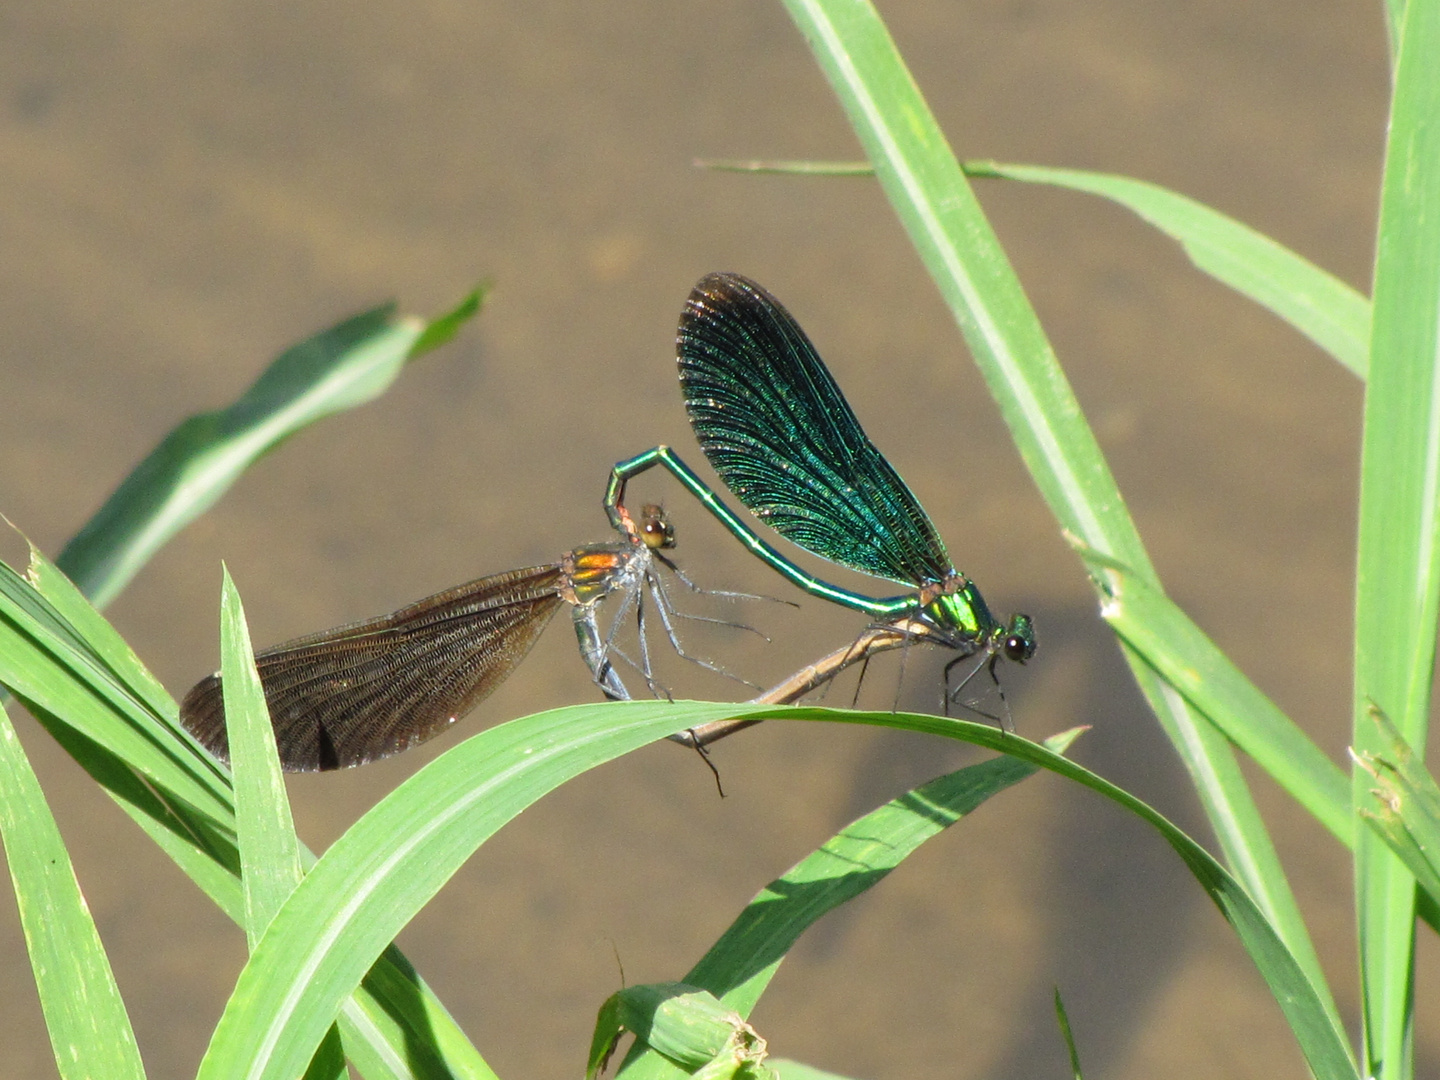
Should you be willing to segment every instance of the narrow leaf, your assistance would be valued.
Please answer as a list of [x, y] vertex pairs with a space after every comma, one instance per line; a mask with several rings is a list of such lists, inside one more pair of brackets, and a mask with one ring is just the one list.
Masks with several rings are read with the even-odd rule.
[[[686, 976], [684, 982], [707, 989], [744, 1017], [749, 1015], [795, 941], [821, 917], [879, 883], [919, 846], [975, 810], [992, 796], [1035, 774], [1038, 766], [1002, 755], [925, 783], [856, 820], [760, 892]], [[658, 1080], [676, 1077], [675, 1070], [637, 1042], [628, 1056], [623, 1071], [628, 1080]], [[1084, 729], [1076, 728], [1046, 740], [1045, 746], [1061, 755]]]
[[200, 1068], [200, 1076], [292, 1077], [302, 1070], [339, 1007], [386, 945], [487, 837], [540, 796], [588, 768], [719, 714], [724, 710], [685, 703], [636, 702], [562, 709], [492, 727], [442, 754], [401, 785], [349, 829], [313, 867], [276, 916], [242, 972]]
[[[232, 919], [244, 926], [244, 910], [228, 771], [137, 703], [153, 694], [148, 673], [103, 619], [53, 567], [32, 568], [32, 576], [64, 603], [80, 604], [87, 612], [72, 623], [25, 579], [0, 562], [0, 591], [15, 601], [16, 623], [0, 617], [0, 683], [20, 689], [20, 701], [66, 750]], [[494, 1080], [494, 1074], [399, 951], [391, 947], [367, 975], [360, 992], [343, 1007], [342, 1022], [350, 1055], [369, 1077]], [[162, 752], [159, 761], [215, 793], [215, 810], [205, 814], [167, 793], [177, 785], [171, 775], [144, 774], [124, 755], [106, 745], [124, 741], [115, 729], [129, 730], [133, 724], [145, 727], [149, 744]], [[94, 684], [113, 684], [114, 701], [95, 700]], [[178, 710], [167, 694], [157, 706], [172, 718]], [[38, 687], [45, 691], [45, 702], [29, 698], [25, 691]], [[124, 710], [111, 707], [115, 701], [130, 703]], [[314, 855], [302, 850], [303, 860], [314, 862]]]
[[196, 415], [181, 423], [138, 465], [60, 554], [58, 565], [98, 607], [104, 607], [165, 542], [216, 502], [254, 461], [296, 432], [326, 416], [364, 404], [384, 392], [411, 358], [447, 340], [479, 307], [480, 293], [468, 295], [456, 309], [428, 323], [415, 317], [396, 318], [393, 305], [386, 305], [347, 319], [282, 353], [238, 400], [223, 410]]
[[[1181, 244], [1196, 267], [1268, 309], [1300, 331], [1363, 379], [1367, 372], [1370, 329], [1370, 302], [1359, 291], [1262, 233], [1191, 198], [1152, 183], [1115, 174], [978, 160], [962, 162], [963, 173], [969, 178], [997, 178], [1062, 187], [1107, 198], [1128, 209]], [[851, 177], [875, 174], [871, 163], [788, 160], [701, 160], [695, 165], [713, 170], [812, 176]]]
[[1104, 197], [1125, 207], [1179, 243], [1198, 268], [1279, 316], [1363, 379], [1367, 376], [1371, 304], [1358, 290], [1256, 230], [1189, 197], [1148, 182], [1119, 175], [985, 161], [965, 162], [965, 173], [972, 177], [992, 177], [1057, 186]]
[[[1288, 716], [1263, 694], [1174, 602], [1143, 579], [1112, 560], [1094, 558], [1091, 570], [1101, 579], [1107, 596], [1100, 613], [1123, 640], [1255, 761], [1344, 844], [1352, 846], [1354, 835], [1348, 778]], [[1092, 557], [1081, 545], [1081, 557]]]
[[[1440, 595], [1440, 251], [1440, 79], [1435, 78], [1435, 58], [1440, 55], [1440, 1], [1408, 0], [1400, 33], [1382, 188], [1376, 263], [1370, 373], [1366, 388], [1362, 446], [1355, 631], [1355, 677], [1352, 744], [1357, 753], [1383, 749], [1368, 715], [1372, 705], [1385, 712], [1411, 747], [1426, 746]], [[1410, 872], [1369, 829], [1357, 835], [1356, 854], [1364, 1068], [1381, 1080], [1408, 1080], [1413, 1074], [1413, 1021], [1415, 886]], [[1351, 797], [1357, 809], [1370, 805], [1370, 777], [1356, 769]]]
[[[686, 975], [684, 981], [712, 991], [728, 1005], [747, 1017], [790, 948], [805, 930], [825, 914], [876, 885], [918, 847], [975, 810], [987, 800], [1036, 772], [1037, 765], [1002, 755], [928, 782], [858, 819], [761, 891], [695, 967]], [[1046, 740], [1046, 746], [1061, 755], [1083, 730], [1076, 728]]]
[[1400, 859], [1434, 903], [1440, 904], [1440, 790], [1434, 778], [1391, 722], [1379, 709], [1371, 709], [1371, 715], [1379, 730], [1379, 742], [1388, 748], [1383, 752], [1368, 752], [1355, 755], [1357, 763], [1372, 779], [1371, 804], [1360, 808], [1361, 817], [1371, 825]]
[[299, 840], [296, 835], [265, 698], [255, 666], [243, 609], [228, 568], [223, 570], [221, 609], [221, 650], [225, 712], [232, 756], [238, 846], [240, 850], [246, 917], [246, 934], [252, 950], [277, 910], [302, 878]]
[[143, 1079], [145, 1073], [123, 1001], [54, 818], [7, 714], [0, 708], [0, 828], [25, 938], [59, 1074], [66, 1080], [88, 1080], [93, 1077]]
[[[888, 197], [957, 322], [1035, 481], [1063, 528], [1158, 586], [1152, 565], [1096, 442], [1034, 311], [945, 138], [873, 6], [864, 0], [785, 0], [843, 106]], [[1254, 895], [1332, 1010], [1333, 1006], [1304, 923], [1269, 836], [1226, 737], [1166, 684], [1127, 646], [1122, 651], [1142, 691], [1187, 768], [1229, 863]]]
[[1057, 1023], [1066, 1046], [1072, 1074], [1073, 1080], [1083, 1080], [1083, 1076], [1078, 1053], [1069, 1019], [1058, 986], [1055, 988], [1054, 1001]]

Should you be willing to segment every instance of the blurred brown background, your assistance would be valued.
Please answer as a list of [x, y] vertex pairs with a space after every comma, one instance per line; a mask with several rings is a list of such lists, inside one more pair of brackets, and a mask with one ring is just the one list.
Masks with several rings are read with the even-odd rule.
[[[856, 158], [858, 145], [780, 4], [355, 2], [341, 6], [233, 0], [135, 6], [51, 0], [0, 7], [0, 508], [52, 555], [156, 439], [187, 414], [228, 403], [284, 345], [390, 295], [412, 311], [438, 313], [484, 276], [497, 286], [481, 318], [451, 347], [418, 363], [380, 402], [308, 432], [265, 461], [150, 566], [111, 610], [114, 620], [176, 696], [215, 665], [219, 560], [229, 561], [260, 645], [383, 610], [473, 576], [541, 561], [607, 533], [599, 502], [610, 462], [665, 440], [698, 462], [675, 385], [671, 336], [690, 284], [710, 269], [744, 271], [777, 292], [812, 335], [874, 438], [906, 477], [996, 609], [1034, 614], [1042, 648], [1030, 669], [1006, 673], [1018, 727], [1032, 738], [1091, 723], [1074, 756], [1207, 836], [1182, 771], [1131, 686], [1084, 578], [1031, 484], [936, 293], [873, 182], [718, 175], [693, 169], [694, 156]], [[753, 1018], [775, 1051], [861, 1078], [1060, 1077], [1066, 1068], [1049, 1001], [1060, 986], [1092, 1077], [1303, 1076], [1279, 1012], [1232, 936], [1168, 848], [1101, 800], [1043, 775], [992, 802], [802, 940]], [[1079, 195], [986, 183], [980, 191], [1067, 368], [1171, 592], [1338, 761], [1346, 743], [1359, 382], [1295, 333], [1192, 269], [1175, 247], [1117, 208]], [[960, 155], [1108, 170], [1160, 181], [1236, 215], [1363, 288], [1368, 281], [1388, 79], [1379, 5], [895, 0], [883, 12]], [[772, 724], [716, 748], [730, 797], [681, 749], [660, 744], [586, 776], [543, 801], [487, 845], [406, 933], [401, 942], [503, 1077], [564, 1077], [580, 1072], [596, 1007], [621, 981], [678, 979], [757, 889], [858, 813], [974, 756], [953, 746], [862, 729]], [[155, 1077], [191, 1074], [243, 957], [243, 937], [22, 717], [19, 728], [54, 802]], [[398, 761], [292, 783], [301, 835], [319, 848], [432, 754], [486, 723], [597, 696], [559, 621], [521, 670], [456, 734]], [[1329, 838], [1263, 779], [1256, 785], [1345, 1010], [1354, 1017], [1351, 897], [1345, 862]], [[695, 648], [762, 683], [850, 638], [860, 617], [810, 602], [739, 609], [777, 641], [693, 630]], [[12, 904], [0, 902], [0, 1075], [26, 1078], [54, 1072]], [[668, 500], [691, 576], [714, 588], [785, 589], [662, 478], [640, 489]], [[910, 657], [901, 705], [933, 708], [941, 655]], [[744, 689], [671, 663], [665, 676], [681, 695], [745, 695]], [[1422, 984], [1421, 1072], [1440, 1061], [1432, 988]], [[887, 706], [898, 677], [893, 661], [871, 672], [864, 701]], [[724, 604], [681, 598], [690, 610], [735, 616]]]

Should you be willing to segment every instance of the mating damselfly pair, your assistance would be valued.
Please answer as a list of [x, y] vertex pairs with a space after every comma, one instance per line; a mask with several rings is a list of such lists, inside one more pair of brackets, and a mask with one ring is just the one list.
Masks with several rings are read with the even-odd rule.
[[[654, 467], [664, 467], [757, 557], [806, 593], [868, 614], [873, 621], [859, 637], [753, 700], [791, 702], [872, 653], [916, 643], [934, 644], [957, 653], [945, 666], [945, 707], [983, 670], [1001, 696], [1001, 710], [993, 717], [1009, 730], [1009, 713], [994, 670], [999, 659], [1026, 662], [1036, 650], [1032, 621], [1019, 613], [1002, 623], [992, 615], [975, 583], [955, 569], [932, 522], [904, 481], [868, 438], [810, 341], [784, 307], [757, 283], [726, 272], [702, 278], [687, 300], [677, 335], [677, 358], [686, 409], [703, 453], [734, 497], [782, 538], [823, 559], [909, 588], [897, 596], [876, 598], [841, 588], [806, 572], [761, 537], [667, 446], [657, 446], [614, 466], [603, 502], [618, 539], [573, 549], [555, 562], [496, 574], [446, 590], [390, 614], [300, 638], [255, 654], [283, 765], [288, 770], [334, 769], [390, 756], [435, 736], [475, 706], [515, 669], [562, 604], [569, 604], [581, 654], [603, 694], [617, 700], [631, 697], [613, 661], [624, 658], [656, 693], [644, 628], [647, 595], [676, 651], [675, 613], [658, 568], [680, 572], [665, 551], [674, 546], [674, 531], [661, 509], [649, 505], [633, 516], [623, 500], [628, 480]], [[228, 757], [220, 679], [214, 674], [193, 687], [182, 705], [182, 720], [199, 741], [222, 758]], [[615, 628], [633, 611], [638, 619], [640, 656], [631, 661], [615, 644]], [[698, 748], [741, 725], [723, 725], [673, 737]], [[609, 628], [601, 628], [599, 604], [612, 594], [619, 598]], [[973, 664], [952, 690], [951, 672], [968, 659]]]

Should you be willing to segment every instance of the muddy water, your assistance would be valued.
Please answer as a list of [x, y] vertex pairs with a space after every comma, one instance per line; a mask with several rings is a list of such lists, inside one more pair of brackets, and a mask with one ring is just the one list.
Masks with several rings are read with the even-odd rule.
[[[369, 3], [333, 7], [219, 1], [166, 9], [62, 2], [9, 4], [0, 15], [0, 508], [53, 553], [154, 440], [185, 414], [229, 401], [279, 348], [346, 313], [394, 295], [410, 310], [437, 312], [483, 277], [496, 283], [484, 315], [457, 343], [419, 363], [383, 401], [298, 438], [251, 473], [208, 518], [177, 540], [111, 609], [116, 622], [175, 693], [213, 667], [219, 560], [228, 560], [261, 644], [386, 609], [459, 580], [541, 560], [606, 533], [598, 503], [608, 463], [660, 441], [690, 446], [670, 359], [674, 322], [690, 284], [706, 270], [737, 269], [769, 285], [810, 331], [865, 421], [997, 609], [1031, 611], [1042, 639], [1036, 663], [1008, 680], [1019, 728], [1032, 737], [1087, 723], [1076, 757], [1204, 832], [1183, 777], [1097, 620], [1089, 587], [1022, 468], [949, 318], [873, 183], [711, 175], [691, 168], [694, 156], [855, 157], [856, 144], [780, 5]], [[858, 1077], [1031, 1077], [1064, 1070], [1049, 997], [1061, 987], [1091, 1076], [1301, 1076], [1302, 1066], [1273, 1003], [1229, 933], [1167, 848], [1105, 804], [1042, 776], [996, 800], [803, 939], [754, 1017], [775, 1051]], [[1049, 330], [1172, 593], [1332, 755], [1343, 754], [1360, 384], [1276, 321], [1193, 271], [1176, 250], [1120, 211], [1080, 196], [986, 184], [980, 192]], [[1171, 185], [1239, 216], [1362, 287], [1367, 281], [1387, 78], [1375, 6], [1009, 2], [886, 4], [894, 32], [961, 155], [1121, 171]], [[752, 893], [851, 817], [971, 756], [952, 747], [864, 730], [771, 724], [716, 748], [731, 797], [720, 801], [704, 768], [672, 745], [654, 747], [586, 776], [538, 805], [487, 845], [406, 933], [402, 943], [502, 1076], [561, 1077], [580, 1069], [596, 1005], [622, 981], [680, 977]], [[243, 956], [243, 939], [23, 717], [20, 731], [53, 798], [155, 1077], [191, 1073]], [[1345, 1009], [1354, 1009], [1346, 865], [1326, 836], [1263, 781], [1257, 788]], [[808, 602], [800, 612], [760, 603], [740, 613], [776, 639], [696, 631], [697, 648], [761, 683], [847, 639], [858, 620]], [[30, 1077], [53, 1071], [13, 910], [0, 911], [0, 1076]], [[557, 626], [469, 727], [595, 696], [564, 628]], [[432, 753], [292, 785], [302, 835], [319, 848]], [[684, 562], [704, 585], [774, 592], [783, 588], [658, 479], [643, 490], [669, 499]], [[940, 659], [909, 660], [900, 702], [930, 708]], [[665, 675], [683, 695], [743, 694], [676, 665]], [[894, 700], [895, 665], [871, 673], [865, 701]], [[1422, 1063], [1440, 1051], [1422, 1024]]]

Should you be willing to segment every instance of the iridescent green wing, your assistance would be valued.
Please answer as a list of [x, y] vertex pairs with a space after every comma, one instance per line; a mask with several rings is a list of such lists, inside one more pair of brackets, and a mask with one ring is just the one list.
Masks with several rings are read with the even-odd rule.
[[680, 379], [691, 423], [704, 453], [735, 497], [788, 540], [819, 556], [881, 578], [912, 584], [943, 580], [953, 567], [929, 517], [901, 478], [869, 439], [803, 330], [777, 300], [757, 284], [739, 275], [722, 273], [705, 276], [692, 292], [680, 321], [677, 344]]

